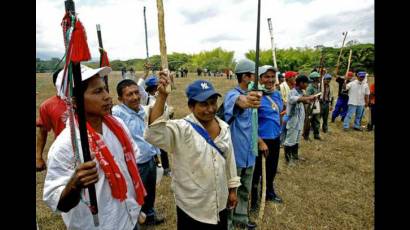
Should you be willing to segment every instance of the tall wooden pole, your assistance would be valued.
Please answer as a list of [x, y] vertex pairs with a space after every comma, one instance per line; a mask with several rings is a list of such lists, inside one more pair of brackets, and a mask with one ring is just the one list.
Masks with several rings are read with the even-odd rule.
[[[165, 37], [164, 18], [163, 1], [161, 0], [157, 0], [158, 21], [159, 40], [160, 46], [161, 66], [161, 70], [167, 70], [169, 74], [167, 55], [166, 42]], [[166, 89], [168, 91], [166, 92], [171, 92], [171, 85], [168, 85]], [[173, 80], [171, 77], [171, 83], [173, 86]]]
[[348, 61], [348, 65], [346, 71], [345, 76], [346, 78], [350, 69], [351, 60], [352, 54], [352, 49], [350, 49]]
[[340, 60], [344, 46], [344, 45], [348, 32], [347, 31], [342, 33], [342, 35], [344, 35], [344, 38], [342, 43], [342, 47], [341, 47], [337, 62], [336, 68], [335, 71], [335, 76], [337, 76], [339, 70]]
[[[276, 54], [276, 50], [274, 43], [273, 28], [271, 18], [268, 18], [267, 21], [268, 21], [268, 25], [271, 39], [271, 45], [272, 53], [273, 63], [276, 70], [279, 70], [277, 69]], [[278, 74], [276, 72], [275, 81], [275, 85], [279, 84]]]

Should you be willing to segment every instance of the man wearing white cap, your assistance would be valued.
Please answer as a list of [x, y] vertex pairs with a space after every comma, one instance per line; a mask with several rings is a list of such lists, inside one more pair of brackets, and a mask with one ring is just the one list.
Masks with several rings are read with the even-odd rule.
[[[110, 115], [112, 100], [107, 91], [106, 86], [101, 76], [106, 76], [111, 70], [110, 66], [97, 69], [92, 69], [81, 65], [82, 84], [84, 100], [84, 109], [91, 155], [94, 159], [83, 163], [81, 146], [77, 147], [80, 151], [79, 156], [74, 153], [71, 138], [71, 127], [67, 126], [57, 138], [50, 148], [47, 165], [48, 169], [44, 184], [44, 190], [43, 199], [54, 212], [62, 213], [62, 217], [67, 229], [125, 229], [130, 230], [138, 228], [137, 220], [144, 197], [146, 193], [139, 174], [135, 159], [139, 151], [138, 147], [132, 140], [128, 129], [122, 121]], [[99, 226], [94, 226], [93, 217], [88, 207], [89, 195], [84, 189], [94, 184], [98, 203]], [[63, 81], [63, 73], [58, 76], [56, 85], [61, 96], [64, 91], [60, 87]], [[77, 135], [77, 143], [81, 145], [79, 138], [79, 130], [75, 128]]]

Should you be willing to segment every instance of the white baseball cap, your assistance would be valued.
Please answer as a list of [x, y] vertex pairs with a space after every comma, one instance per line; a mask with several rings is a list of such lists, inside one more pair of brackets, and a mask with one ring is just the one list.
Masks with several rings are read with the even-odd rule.
[[[112, 71], [111, 67], [106, 66], [101, 68], [93, 69], [84, 65], [81, 65], [81, 73], [82, 81], [84, 81], [98, 74], [100, 76], [106, 76]], [[60, 97], [65, 97], [64, 92], [61, 88], [63, 78], [64, 70], [65, 69], [61, 70], [57, 77], [56, 81], [56, 85], [57, 93]]]

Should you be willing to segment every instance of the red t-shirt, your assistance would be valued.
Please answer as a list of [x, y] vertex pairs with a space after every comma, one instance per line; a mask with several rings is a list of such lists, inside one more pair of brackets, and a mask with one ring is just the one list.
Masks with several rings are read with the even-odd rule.
[[48, 132], [52, 129], [54, 133], [56, 138], [65, 127], [65, 123], [67, 119], [66, 113], [67, 109], [66, 104], [59, 96], [54, 96], [49, 98], [40, 105], [39, 116], [36, 122], [37, 127], [43, 126]]
[[371, 104], [375, 104], [375, 87], [374, 82], [370, 87], [370, 102]]

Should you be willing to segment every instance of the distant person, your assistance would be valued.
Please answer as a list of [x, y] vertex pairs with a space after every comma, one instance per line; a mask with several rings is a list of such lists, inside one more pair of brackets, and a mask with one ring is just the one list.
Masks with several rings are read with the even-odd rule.
[[198, 77], [202, 76], [202, 69], [198, 67], [197, 70], [197, 75]]
[[284, 73], [285, 81], [280, 84], [280, 91], [281, 93], [284, 106], [284, 109], [286, 109], [288, 97], [290, 90], [293, 89], [296, 83], [296, 81], [295, 80], [298, 74], [297, 72], [292, 71], [288, 71]]
[[184, 76], [187, 77], [188, 77], [188, 69], [186, 66], [184, 69]]
[[376, 108], [375, 101], [375, 83], [374, 83], [370, 85], [370, 94], [369, 98], [370, 116], [370, 121], [368, 121], [367, 129], [368, 131], [372, 131], [374, 129], [375, 123], [375, 106]]
[[[306, 116], [305, 119], [308, 119], [308, 125], [307, 122], [304, 128], [303, 135], [303, 136], [305, 140], [309, 140], [309, 136], [311, 127], [313, 128], [314, 139], [321, 140], [320, 133], [320, 104], [319, 100], [315, 100], [313, 103], [306, 106], [307, 111], [305, 111]], [[320, 79], [320, 74], [317, 72], [312, 72], [309, 76], [310, 80], [314, 81], [313, 82], [309, 84], [308, 88], [306, 90], [306, 95], [309, 96], [314, 95], [320, 93], [320, 87], [319, 89]]]
[[369, 99], [370, 91], [367, 83], [363, 82], [367, 72], [361, 71], [357, 73], [357, 79], [351, 82], [344, 86], [345, 89], [348, 90], [349, 95], [348, 108], [348, 112], [343, 122], [343, 127], [346, 132], [349, 128], [351, 119], [354, 112], [355, 114], [354, 130], [358, 131], [362, 131], [360, 121], [363, 115], [365, 107], [369, 105]]
[[[38, 127], [37, 135], [36, 156], [36, 171], [42, 171], [46, 169], [46, 164], [42, 156], [49, 132], [53, 130], [54, 135], [54, 139], [56, 139], [66, 125], [65, 123], [68, 116], [66, 113], [67, 109], [67, 105], [57, 94], [45, 100], [40, 106], [39, 109], [39, 116], [36, 122], [36, 126]], [[58, 75], [62, 70], [61, 68], [54, 73], [52, 79], [54, 87], [56, 87], [56, 80]]]
[[127, 71], [125, 67], [122, 67], [121, 70], [121, 75], [122, 79], [125, 79], [126, 77], [126, 73]]
[[339, 84], [338, 89], [338, 96], [334, 110], [332, 114], [332, 116], [331, 121], [334, 122], [336, 118], [340, 115], [341, 115], [341, 121], [343, 121], [347, 113], [348, 107], [348, 99], [349, 101], [348, 91], [344, 89], [344, 85], [348, 84], [352, 79], [353, 77], [353, 72], [349, 71], [346, 77], [346, 80], [344, 76], [340, 76], [336, 78], [336, 82]]
[[228, 229], [227, 221], [228, 211], [236, 208], [237, 200], [236, 190], [240, 184], [240, 179], [237, 175], [236, 170], [235, 158], [229, 126], [216, 116], [217, 106], [217, 100], [220, 94], [216, 92], [209, 81], [197, 80], [186, 87], [186, 95], [188, 99], [188, 104], [191, 114], [182, 119], [168, 120], [164, 110], [164, 106], [168, 95], [165, 89], [169, 81], [165, 74], [160, 73], [160, 78], [158, 88], [158, 98], [149, 113], [148, 128], [145, 134], [147, 141], [173, 154], [174, 158], [173, 164], [172, 189], [175, 197], [177, 220], [177, 229], [216, 229], [224, 230]]
[[307, 88], [309, 80], [307, 76], [303, 75], [299, 75], [296, 79], [296, 84], [294, 88], [289, 92], [287, 103], [287, 111], [286, 134], [284, 142], [285, 159], [289, 166], [293, 166], [296, 160], [299, 160], [298, 150], [299, 148], [300, 139], [304, 125], [305, 115], [304, 103], [311, 103], [318, 98], [313, 95], [309, 96], [305, 96], [302, 91]]
[[[237, 170], [237, 175], [240, 177], [241, 185], [238, 189], [238, 206], [233, 210], [233, 214], [229, 216], [228, 223], [230, 227], [233, 225], [243, 228], [255, 228], [257, 224], [249, 219], [248, 204], [252, 180], [257, 152], [254, 153], [252, 139], [252, 108], [259, 108], [261, 101], [261, 93], [257, 91], [248, 91], [248, 86], [255, 77], [255, 63], [248, 59], [242, 59], [236, 64], [235, 73], [239, 84], [233, 89], [227, 92], [224, 98], [224, 113], [225, 121], [233, 120], [230, 123], [230, 131], [231, 131]], [[258, 145], [262, 148], [263, 143], [259, 140]]]
[[323, 95], [320, 96], [321, 115], [320, 115], [322, 119], [322, 129], [323, 133], [327, 133], [328, 131], [328, 119], [329, 111], [331, 111], [332, 110], [333, 102], [332, 90], [331, 89], [330, 84], [332, 77], [330, 74], [325, 74], [323, 77]]

